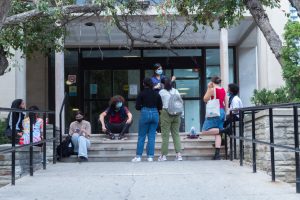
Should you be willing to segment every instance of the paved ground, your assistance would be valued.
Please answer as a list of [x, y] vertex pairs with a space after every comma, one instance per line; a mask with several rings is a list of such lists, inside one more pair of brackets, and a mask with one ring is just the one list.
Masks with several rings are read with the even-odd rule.
[[49, 165], [47, 170], [41, 170], [35, 173], [33, 177], [27, 176], [16, 181], [16, 186], [6, 186], [0, 189], [0, 200], [96, 200], [204, 200], [296, 200], [300, 200], [300, 194], [296, 194], [295, 187], [285, 183], [279, 182], [272, 183], [270, 177], [264, 173], [253, 174], [250, 167], [241, 167], [236, 163], [228, 161], [190, 161], [177, 162], [170, 161], [161, 163], [156, 162], [150, 163], [145, 162], [139, 163], [121, 162], [106, 163], [59, 163], [55, 165]]

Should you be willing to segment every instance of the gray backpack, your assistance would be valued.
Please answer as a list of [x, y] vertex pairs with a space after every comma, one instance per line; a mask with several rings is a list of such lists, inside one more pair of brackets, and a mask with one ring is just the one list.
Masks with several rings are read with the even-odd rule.
[[169, 93], [170, 94], [170, 98], [169, 100], [167, 112], [171, 115], [181, 115], [183, 112], [184, 108], [183, 101], [180, 95], [175, 92], [173, 95], [170, 91]]

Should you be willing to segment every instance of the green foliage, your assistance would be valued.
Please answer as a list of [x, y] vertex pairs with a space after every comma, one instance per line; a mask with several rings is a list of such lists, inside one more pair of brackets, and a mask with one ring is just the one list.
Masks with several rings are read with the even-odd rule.
[[285, 29], [284, 37], [285, 39], [285, 44], [283, 48], [282, 47], [283, 69], [283, 77], [286, 82], [290, 95], [294, 98], [300, 98], [300, 23], [298, 22], [294, 22], [290, 21], [286, 24]]
[[282, 75], [285, 81], [286, 85], [285, 87], [279, 88], [274, 91], [263, 89], [259, 91], [257, 90], [254, 91], [254, 94], [250, 101], [256, 105], [264, 105], [277, 103], [300, 102], [300, 22], [295, 22], [289, 21], [285, 26], [285, 32], [284, 34], [285, 44], [282, 49], [282, 56], [283, 62]]
[[34, 52], [37, 51], [47, 54], [50, 52], [50, 49], [62, 50], [62, 46], [58, 45], [56, 41], [59, 38], [63, 37], [66, 33], [65, 28], [56, 26], [55, 21], [61, 18], [61, 14], [59, 10], [55, 10], [51, 9], [50, 2], [45, 0], [40, 0], [38, 4], [34, 4], [30, 2], [18, 0], [12, 0], [11, 10], [9, 11], [9, 16], [26, 12], [31, 10], [36, 9], [43, 12], [51, 12], [51, 15], [42, 17], [37, 17], [29, 21], [7, 26], [6, 26], [0, 30], [0, 45], [4, 47], [8, 55], [10, 55], [10, 47], [16, 50], [19, 49], [28, 57]]
[[0, 144], [5, 144], [9, 142], [9, 139], [8, 138], [4, 136], [4, 132], [6, 128], [6, 120], [0, 120]]
[[[224, 1], [216, 0], [181, 0], [176, 2], [176, 6], [181, 15], [188, 17], [192, 17], [191, 22], [192, 20], [196, 32], [198, 28], [196, 24], [207, 25], [213, 27], [213, 23], [217, 20], [219, 24], [219, 27], [228, 27], [235, 24], [239, 22], [243, 15], [246, 10], [246, 6], [244, 1], [240, 0], [222, 0]], [[280, 0], [261, 0], [262, 5], [269, 7], [278, 7]], [[188, 15], [192, 13], [194, 15]]]
[[259, 90], [254, 90], [254, 94], [252, 98], [251, 97], [251, 102], [256, 105], [266, 105], [273, 104], [286, 103], [291, 101], [291, 99], [288, 93], [288, 91], [286, 87], [280, 87], [282, 88], [278, 88], [274, 91], [265, 89]]

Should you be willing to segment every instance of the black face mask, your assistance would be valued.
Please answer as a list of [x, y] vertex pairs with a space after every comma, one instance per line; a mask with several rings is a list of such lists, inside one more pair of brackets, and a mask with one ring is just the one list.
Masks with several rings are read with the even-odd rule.
[[75, 120], [79, 123], [83, 120], [81, 119], [80, 119]]

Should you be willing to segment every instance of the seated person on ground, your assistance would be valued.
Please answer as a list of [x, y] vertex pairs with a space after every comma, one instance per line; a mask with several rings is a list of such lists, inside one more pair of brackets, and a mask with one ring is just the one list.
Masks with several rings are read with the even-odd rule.
[[[21, 145], [30, 143], [30, 121], [32, 121], [33, 128], [32, 126], [33, 143], [34, 142], [40, 142], [43, 136], [43, 119], [39, 117], [37, 113], [29, 113], [28, 117], [25, 118], [22, 123], [23, 130], [23, 134], [21, 138], [20, 139], [19, 144]], [[30, 110], [37, 111], [40, 109], [36, 106], [31, 106], [29, 109]], [[42, 146], [42, 144], [37, 145], [40, 146]]]
[[91, 127], [90, 122], [87, 121], [83, 119], [84, 117], [84, 115], [80, 112], [82, 111], [77, 111], [75, 115], [75, 117], [76, 121], [72, 122], [70, 125], [69, 131], [69, 135], [72, 136], [72, 142], [74, 146], [74, 152], [77, 153], [78, 153], [78, 157], [79, 161], [87, 161], [88, 159], [88, 149], [90, 146], [90, 141], [89, 139], [91, 135]]
[[128, 133], [129, 128], [132, 122], [132, 115], [126, 106], [124, 105], [125, 101], [123, 97], [119, 95], [116, 95], [111, 98], [109, 102], [109, 106], [105, 111], [101, 113], [99, 117], [99, 121], [101, 122], [103, 132], [110, 136], [111, 139], [115, 139], [115, 133], [118, 133], [119, 135], [118, 139], [123, 139], [125, 133]]

